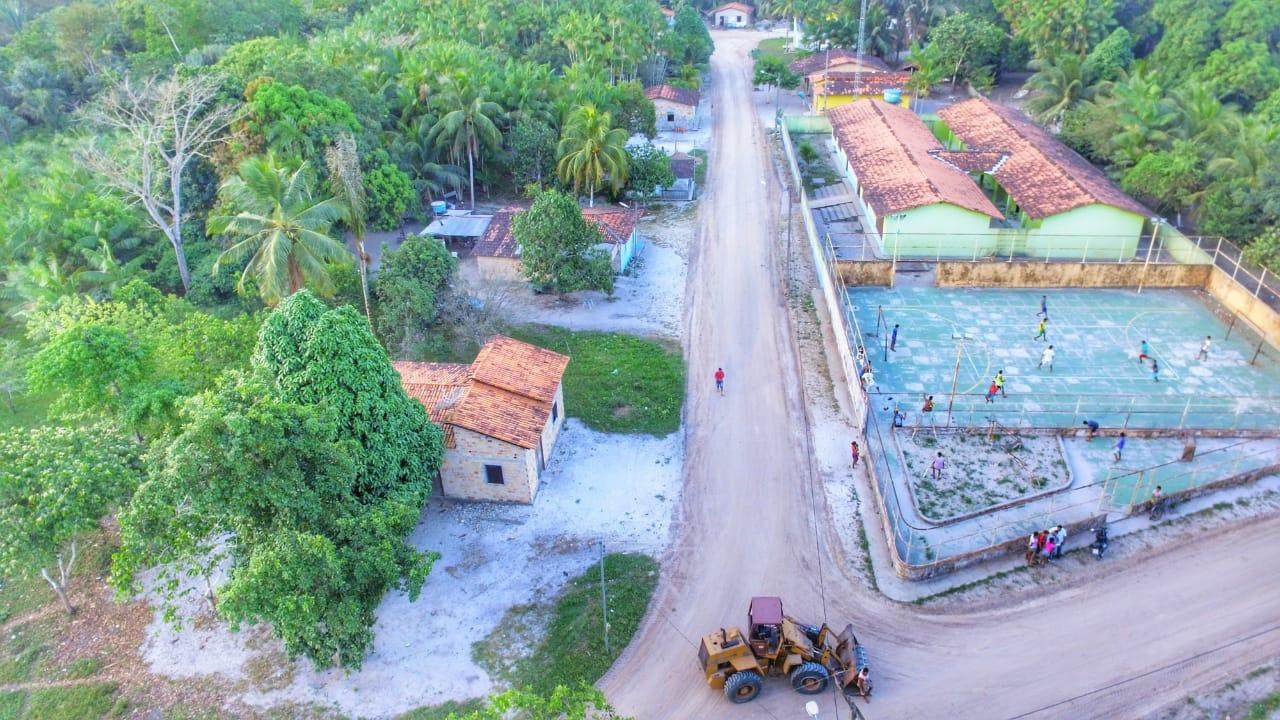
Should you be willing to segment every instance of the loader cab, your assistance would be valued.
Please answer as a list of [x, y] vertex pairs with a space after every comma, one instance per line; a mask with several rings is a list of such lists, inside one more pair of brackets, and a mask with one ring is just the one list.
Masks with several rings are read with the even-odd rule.
[[758, 657], [771, 657], [777, 654], [781, 646], [783, 617], [781, 600], [777, 597], [753, 597], [750, 603], [748, 614], [748, 637], [753, 653]]

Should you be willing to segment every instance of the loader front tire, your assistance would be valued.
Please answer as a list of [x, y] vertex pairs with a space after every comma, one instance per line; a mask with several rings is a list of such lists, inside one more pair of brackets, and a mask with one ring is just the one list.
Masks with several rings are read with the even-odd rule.
[[741, 671], [730, 676], [725, 683], [724, 692], [727, 699], [736, 704], [746, 703], [756, 698], [762, 689], [763, 679], [759, 674], [753, 671]]
[[791, 683], [795, 691], [802, 694], [811, 695], [819, 694], [826, 690], [830, 676], [828, 670], [821, 664], [814, 662], [805, 662], [794, 670], [791, 674]]

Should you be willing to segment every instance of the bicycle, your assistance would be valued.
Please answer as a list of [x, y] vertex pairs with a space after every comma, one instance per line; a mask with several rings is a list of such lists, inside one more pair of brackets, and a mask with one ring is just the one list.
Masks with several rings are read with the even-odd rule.
[[1149, 519], [1153, 521], [1158, 521], [1162, 519], [1166, 513], [1172, 509], [1172, 500], [1166, 496], [1152, 502], [1149, 512]]

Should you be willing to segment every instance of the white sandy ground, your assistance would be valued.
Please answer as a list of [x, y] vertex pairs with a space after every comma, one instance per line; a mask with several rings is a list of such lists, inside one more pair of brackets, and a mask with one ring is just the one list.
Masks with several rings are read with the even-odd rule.
[[302, 659], [292, 671], [278, 670], [270, 688], [254, 687], [247, 665], [260, 658], [265, 666], [283, 662], [280, 643], [256, 629], [233, 634], [218, 622], [202, 622], [177, 634], [156, 615], [141, 652], [155, 672], [172, 677], [219, 676], [244, 688], [242, 701], [261, 707], [289, 703], [321, 705], [358, 717], [388, 717], [418, 707], [485, 695], [494, 688], [489, 676], [471, 660], [471, 644], [490, 633], [510, 606], [550, 599], [568, 579], [584, 571], [596, 557], [601, 539], [609, 551], [637, 551], [659, 556], [669, 541], [681, 486], [683, 448], [679, 433], [664, 438], [597, 433], [571, 418], [564, 426], [534, 506], [462, 503], [433, 498], [411, 540], [416, 547], [442, 553], [416, 603], [399, 593], [389, 594], [377, 611], [374, 646], [360, 671], [348, 675], [339, 670], [316, 672]]
[[565, 296], [535, 295], [522, 287], [510, 289], [513, 294], [512, 312], [514, 320], [554, 325], [575, 330], [610, 331], [671, 338], [681, 337], [686, 270], [689, 251], [695, 232], [696, 203], [681, 203], [650, 205], [640, 225], [643, 247], [627, 274], [618, 276], [615, 282], [615, 296], [611, 299], [599, 292], [580, 292]]

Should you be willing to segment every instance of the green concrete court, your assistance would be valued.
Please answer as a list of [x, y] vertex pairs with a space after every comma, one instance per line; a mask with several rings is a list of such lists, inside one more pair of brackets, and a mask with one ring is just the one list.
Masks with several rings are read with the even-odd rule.
[[[1275, 349], [1265, 345], [1255, 364], [1249, 364], [1260, 338], [1239, 319], [1226, 341], [1228, 313], [1201, 291], [1156, 289], [948, 289], [913, 286], [893, 288], [852, 288], [847, 290], [857, 325], [873, 369], [872, 411], [887, 419], [896, 405], [909, 413], [907, 422], [944, 424], [959, 345], [959, 369], [952, 423], [983, 427], [992, 420], [1008, 426], [1060, 427], [1080, 426], [1086, 416], [1109, 428], [1168, 428], [1259, 429], [1280, 427], [1280, 366]], [[1138, 363], [1139, 343], [1146, 338], [1160, 367], [1159, 382], [1153, 381], [1149, 362]], [[1006, 396], [985, 402], [987, 387], [998, 370], [1004, 370]], [[1047, 341], [1035, 340], [1041, 294], [1048, 297]], [[935, 412], [928, 418], [919, 412], [923, 394], [935, 395]], [[1055, 349], [1054, 370], [1036, 367], [1049, 344]], [[1205, 335], [1214, 337], [1207, 361], [1195, 358]], [[900, 324], [895, 350], [886, 354], [884, 347], [893, 324]], [[877, 326], [882, 307], [884, 325]]]

